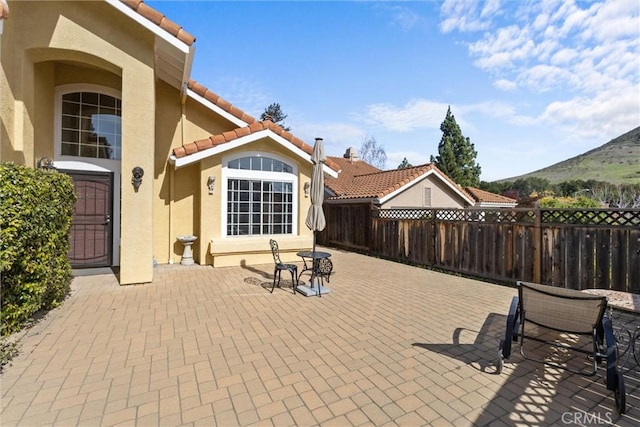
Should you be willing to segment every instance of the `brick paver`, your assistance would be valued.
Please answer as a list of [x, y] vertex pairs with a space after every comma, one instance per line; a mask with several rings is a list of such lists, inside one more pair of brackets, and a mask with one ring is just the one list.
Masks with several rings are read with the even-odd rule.
[[158, 266], [153, 283], [120, 287], [112, 275], [76, 277], [68, 300], [25, 333], [21, 341], [21, 353], [0, 378], [2, 389], [1, 426], [62, 425], [193, 425], [328, 425], [493, 425], [578, 423], [595, 424], [640, 425], [639, 371], [631, 362], [626, 366], [628, 413], [621, 418], [615, 410], [612, 393], [606, 390], [601, 369], [595, 378], [586, 378], [526, 362], [516, 353], [498, 376], [494, 364], [509, 304], [515, 289], [330, 249], [334, 266], [329, 295], [305, 298], [284, 287], [270, 294], [272, 265], [222, 268], [203, 266]]

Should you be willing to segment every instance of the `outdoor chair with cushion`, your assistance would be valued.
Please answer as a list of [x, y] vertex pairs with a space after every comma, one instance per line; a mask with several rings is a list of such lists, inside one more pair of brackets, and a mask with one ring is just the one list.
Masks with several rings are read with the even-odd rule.
[[271, 291], [272, 294], [276, 286], [276, 283], [280, 287], [281, 273], [284, 269], [290, 272], [292, 277], [292, 286], [294, 294], [296, 290], [297, 284], [297, 266], [294, 264], [284, 263], [280, 260], [279, 249], [277, 241], [273, 239], [270, 239], [270, 245], [275, 265], [274, 270], [273, 285]]
[[[588, 294], [581, 291], [518, 281], [518, 296], [513, 298], [507, 318], [505, 338], [500, 341], [497, 369], [498, 373], [502, 371], [505, 359], [510, 359], [512, 342], [519, 341], [520, 353], [525, 359], [541, 363], [585, 376], [592, 376], [596, 374], [599, 364], [606, 361], [606, 389], [613, 391], [617, 407], [620, 413], [624, 413], [626, 400], [624, 382], [622, 371], [617, 364], [617, 347], [610, 317], [606, 314], [607, 304], [607, 297]], [[572, 369], [564, 363], [549, 360], [561, 354], [575, 356], [576, 352], [587, 354], [592, 364], [592, 369]], [[560, 351], [536, 359], [525, 352], [525, 346], [531, 340], [548, 345]], [[580, 336], [589, 338], [591, 343], [581, 347], [577, 345]]]

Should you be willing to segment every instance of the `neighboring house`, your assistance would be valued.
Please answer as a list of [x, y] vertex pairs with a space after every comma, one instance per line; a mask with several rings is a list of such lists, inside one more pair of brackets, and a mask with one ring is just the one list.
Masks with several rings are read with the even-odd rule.
[[[285, 259], [293, 259], [297, 250], [312, 247], [312, 234], [304, 224], [310, 201], [303, 190], [311, 175], [310, 146], [273, 123], [258, 121], [190, 79], [195, 37], [140, 0], [85, 2], [56, 1], [36, 2], [9, 1], [11, 16], [2, 22], [0, 91], [1, 159], [34, 167], [49, 163], [72, 177], [79, 197], [72, 226], [71, 255], [73, 267], [119, 266], [121, 284], [151, 282], [154, 260], [160, 263], [179, 262], [183, 249], [176, 237], [195, 234], [194, 257], [197, 263], [218, 266], [271, 262], [269, 238], [277, 238]], [[324, 168], [327, 178], [336, 177], [340, 167], [329, 159]]]
[[330, 204], [359, 203], [370, 203], [379, 208], [459, 208], [476, 207], [480, 208], [515, 207], [518, 201], [507, 197], [471, 187], [462, 188], [452, 180], [433, 164], [427, 164], [408, 168], [383, 171], [359, 159], [355, 149], [351, 147], [345, 153], [343, 157], [329, 157], [341, 170], [337, 178], [326, 179], [326, 201]]
[[337, 194], [346, 194], [352, 186], [354, 176], [382, 172], [379, 168], [359, 159], [355, 148], [351, 147], [345, 152], [344, 157], [335, 157], [329, 156], [328, 158], [337, 164], [340, 169], [340, 174], [335, 178], [325, 180], [325, 198], [333, 196]]
[[385, 209], [392, 208], [464, 208], [476, 203], [467, 192], [454, 182], [433, 164], [428, 164], [401, 169], [381, 171], [365, 162], [359, 160], [348, 152], [343, 158], [329, 157], [340, 166], [341, 171], [338, 179], [330, 178], [326, 179], [325, 184], [327, 189], [325, 203], [329, 205], [354, 204], [370, 204], [376, 207]]
[[514, 208], [518, 204], [517, 200], [504, 196], [472, 187], [465, 187], [465, 191], [472, 197], [475, 202], [474, 207], [483, 208]]

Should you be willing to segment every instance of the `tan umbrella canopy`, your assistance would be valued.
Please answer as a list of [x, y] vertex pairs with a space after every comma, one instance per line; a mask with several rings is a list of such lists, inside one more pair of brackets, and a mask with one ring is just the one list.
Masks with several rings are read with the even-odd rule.
[[324, 212], [322, 207], [324, 198], [324, 184], [323, 165], [326, 160], [322, 138], [316, 138], [311, 158], [313, 165], [310, 189], [310, 193], [311, 203], [305, 223], [308, 228], [314, 232], [313, 245], [313, 250], [315, 253], [316, 239], [316, 232], [324, 230], [326, 223]]

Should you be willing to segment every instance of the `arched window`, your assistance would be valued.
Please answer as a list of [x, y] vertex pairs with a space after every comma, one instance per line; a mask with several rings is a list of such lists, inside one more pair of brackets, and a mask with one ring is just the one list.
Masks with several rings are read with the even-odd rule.
[[228, 160], [225, 165], [224, 172], [226, 191], [226, 219], [225, 232], [226, 236], [246, 236], [284, 234], [292, 234], [296, 232], [295, 225], [297, 206], [297, 199], [296, 195], [298, 179], [293, 166], [281, 160], [256, 154]]
[[60, 115], [61, 122], [60, 131], [60, 155], [100, 159], [120, 160], [122, 147], [121, 116], [121, 100], [114, 96], [95, 91], [75, 91], [61, 94]]

